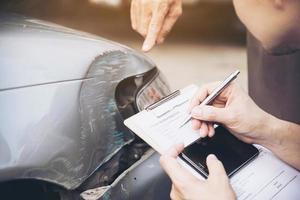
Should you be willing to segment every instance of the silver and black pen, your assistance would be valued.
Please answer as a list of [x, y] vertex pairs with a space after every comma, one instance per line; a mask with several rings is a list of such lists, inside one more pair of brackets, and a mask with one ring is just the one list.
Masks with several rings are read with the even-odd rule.
[[[231, 74], [219, 85], [213, 90], [211, 94], [204, 99], [205, 100], [201, 102], [199, 106], [206, 105], [210, 104], [229, 84], [234, 80], [235, 80], [240, 72], [241, 71], [237, 70]], [[190, 115], [188, 115], [183, 121], [179, 127], [180, 128], [182, 127], [192, 119], [192, 116]]]

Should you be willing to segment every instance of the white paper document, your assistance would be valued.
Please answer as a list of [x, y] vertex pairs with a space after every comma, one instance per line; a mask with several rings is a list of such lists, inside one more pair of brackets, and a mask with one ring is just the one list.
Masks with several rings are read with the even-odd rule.
[[192, 85], [186, 88], [185, 88], [180, 91], [180, 95], [170, 100], [166, 103], [159, 106], [151, 110], [144, 110], [137, 114], [131, 117], [124, 122], [127, 127], [128, 127], [140, 137], [153, 147], [157, 152], [162, 153], [170, 148], [173, 144], [183, 143], [187, 146], [199, 138], [198, 131], [192, 131], [190, 124], [187, 124], [181, 128], [179, 128], [182, 121], [188, 116], [187, 109], [191, 98], [197, 90], [197, 86]]
[[268, 150], [262, 147], [257, 147], [261, 150], [259, 156], [231, 178], [230, 180], [238, 198], [242, 200], [257, 200], [264, 199], [293, 200], [300, 199], [300, 177], [299, 171], [289, 166], [285, 163], [280, 160], [276, 157]]
[[[179, 128], [182, 121], [188, 116], [187, 109], [191, 99], [194, 95], [198, 88], [194, 84], [181, 90], [179, 95], [150, 110], [144, 110], [124, 121], [126, 126], [161, 154], [175, 144], [182, 143], [187, 146], [200, 138], [198, 131], [194, 131], [191, 126], [191, 122], [180, 128]], [[269, 151], [262, 147], [257, 145], [260, 151], [258, 157], [256, 158], [240, 170], [230, 178], [231, 184], [238, 198], [242, 200], [278, 199], [287, 200], [296, 200], [300, 199], [300, 172], [280, 160]], [[183, 161], [179, 159], [178, 161], [187, 169], [198, 178], [203, 180], [203, 177]]]

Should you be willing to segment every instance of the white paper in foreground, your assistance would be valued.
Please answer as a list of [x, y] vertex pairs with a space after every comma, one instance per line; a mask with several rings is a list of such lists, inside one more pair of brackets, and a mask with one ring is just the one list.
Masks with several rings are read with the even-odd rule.
[[[274, 156], [271, 152], [264, 148], [258, 146], [260, 153], [257, 158], [252, 161], [247, 165], [231, 177], [230, 181], [238, 199], [241, 200], [267, 200], [271, 199], [278, 200], [300, 200], [300, 173], [295, 169], [289, 166]], [[179, 157], [178, 159], [179, 163], [183, 166], [195, 176], [201, 180], [205, 179], [198, 173], [183, 161]]]
[[[299, 171], [296, 170], [283, 162], [276, 157], [269, 151], [261, 146], [257, 146], [260, 150], [260, 154], [252, 161], [233, 176], [230, 181], [238, 199], [245, 200], [262, 200], [269, 199], [296, 200], [300, 199], [300, 180]], [[182, 142], [187, 146], [188, 145], [199, 138], [198, 132], [192, 130], [190, 123], [178, 130], [178, 126], [187, 115], [186, 111], [189, 101], [197, 90], [196, 85], [192, 85], [181, 90], [181, 95], [162, 105], [152, 111], [143, 111], [131, 117], [124, 122], [127, 127], [128, 127], [157, 151], [162, 153], [173, 145]], [[201, 175], [189, 166], [183, 161], [178, 158], [179, 163], [181, 164], [199, 179], [204, 179]]]

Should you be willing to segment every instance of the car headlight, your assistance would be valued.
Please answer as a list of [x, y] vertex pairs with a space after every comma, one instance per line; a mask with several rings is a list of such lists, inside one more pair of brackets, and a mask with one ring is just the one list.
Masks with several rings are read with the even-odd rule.
[[156, 102], [162, 98], [170, 94], [171, 90], [164, 77], [157, 68], [153, 68], [153, 69], [145, 73], [126, 78], [119, 83], [116, 89], [115, 97], [117, 104], [119, 110], [123, 118], [125, 119], [142, 110], [148, 106]]
[[[169, 94], [170, 92], [170, 88], [165, 79], [163, 75], [157, 70], [157, 71], [156, 75], [139, 90], [136, 96], [136, 104], [139, 111], [140, 111], [152, 104], [158, 101]], [[140, 80], [136, 80], [136, 82], [140, 82]]]

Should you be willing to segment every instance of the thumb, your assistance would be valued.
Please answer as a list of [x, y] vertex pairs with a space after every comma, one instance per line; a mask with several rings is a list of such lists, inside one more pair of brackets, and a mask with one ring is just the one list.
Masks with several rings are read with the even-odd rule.
[[180, 144], [177, 144], [173, 146], [166, 152], [165, 153], [164, 155], [171, 156], [169, 157], [177, 158], [178, 155], [182, 152], [184, 148], [184, 144], [182, 143], [178, 143]]
[[227, 124], [226, 121], [227, 123], [230, 119], [228, 110], [225, 108], [219, 108], [211, 106], [197, 106], [193, 108], [191, 113], [192, 117], [196, 119], [205, 121], [218, 122], [223, 124]]
[[206, 163], [209, 171], [209, 178], [215, 178], [219, 179], [223, 177], [227, 177], [227, 175], [223, 165], [221, 161], [219, 161], [215, 155], [211, 154], [207, 157]]

